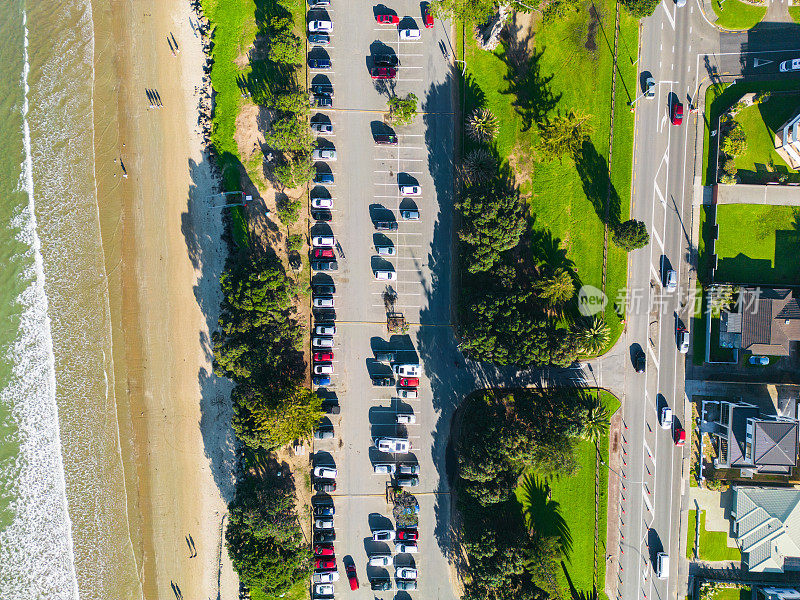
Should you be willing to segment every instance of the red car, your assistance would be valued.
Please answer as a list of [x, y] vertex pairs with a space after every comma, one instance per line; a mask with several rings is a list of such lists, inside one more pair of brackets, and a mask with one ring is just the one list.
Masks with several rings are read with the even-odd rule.
[[399, 17], [394, 14], [384, 14], [376, 16], [376, 21], [381, 24], [388, 24], [390, 25], [399, 23]]
[[399, 386], [404, 387], [417, 387], [419, 384], [419, 378], [400, 378], [398, 384]]
[[683, 115], [683, 104], [676, 100], [672, 103], [670, 116], [672, 125], [679, 125], [682, 123]]
[[336, 566], [335, 559], [331, 559], [317, 558], [315, 561], [315, 568], [319, 570], [335, 570]]
[[429, 4], [426, 2], [422, 4], [422, 19], [424, 24], [426, 28], [433, 28], [434, 24], [434, 20], [432, 16], [429, 12]]
[[676, 425], [674, 432], [674, 441], [676, 446], [684, 446], [685, 444], [686, 434], [684, 429]]
[[327, 248], [315, 248], [313, 254], [314, 258], [326, 258], [331, 259], [335, 257], [333, 249]]
[[394, 79], [396, 76], [396, 69], [388, 67], [376, 67], [371, 70], [371, 75], [372, 79], [377, 80], [383, 80]]
[[334, 356], [332, 352], [315, 352], [313, 355], [314, 362], [328, 362], [332, 361]]
[[317, 556], [334, 556], [334, 548], [333, 544], [325, 543], [320, 544], [314, 544], [314, 554]]
[[359, 590], [359, 583], [357, 578], [356, 571], [354, 564], [347, 564], [346, 567], [346, 573], [350, 584], [351, 590]]
[[406, 541], [416, 541], [418, 538], [418, 531], [415, 529], [404, 529], [396, 531], [396, 539]]

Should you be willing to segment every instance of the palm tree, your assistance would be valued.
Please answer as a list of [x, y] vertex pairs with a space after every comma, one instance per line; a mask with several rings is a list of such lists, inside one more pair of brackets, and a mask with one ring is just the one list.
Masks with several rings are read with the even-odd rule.
[[590, 323], [579, 332], [579, 340], [580, 346], [583, 352], [589, 354], [597, 354], [605, 347], [610, 338], [610, 331], [609, 327], [605, 321], [595, 316]]
[[607, 433], [609, 426], [609, 415], [607, 410], [598, 397], [597, 397], [594, 404], [587, 413], [583, 423], [583, 430], [580, 437], [592, 442], [596, 447], [600, 439]]
[[498, 129], [498, 121], [491, 111], [485, 108], [476, 108], [468, 118], [466, 124], [466, 134], [474, 141], [480, 143], [488, 143], [496, 137]]
[[493, 155], [486, 148], [478, 148], [469, 152], [464, 158], [461, 170], [462, 176], [466, 183], [473, 185], [489, 182], [497, 171], [497, 163]]
[[550, 277], [547, 277], [534, 284], [539, 296], [547, 301], [551, 307], [557, 307], [569, 301], [575, 295], [575, 288], [573, 279], [569, 272], [562, 268], [557, 268]]

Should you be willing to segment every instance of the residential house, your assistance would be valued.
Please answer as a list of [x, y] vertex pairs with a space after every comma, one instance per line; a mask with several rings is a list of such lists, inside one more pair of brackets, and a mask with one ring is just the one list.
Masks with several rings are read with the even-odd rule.
[[782, 587], [766, 586], [764, 587], [757, 587], [756, 590], [758, 594], [758, 600], [800, 600], [800, 590], [789, 587]]
[[789, 289], [741, 287], [738, 300], [734, 311], [722, 311], [720, 325], [720, 345], [749, 352], [755, 355], [789, 356], [791, 342], [800, 341], [800, 304]]

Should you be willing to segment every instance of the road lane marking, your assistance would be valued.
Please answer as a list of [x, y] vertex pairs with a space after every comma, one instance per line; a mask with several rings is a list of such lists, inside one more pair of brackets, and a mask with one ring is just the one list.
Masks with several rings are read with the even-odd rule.
[[659, 235], [658, 234], [657, 230], [653, 229], [653, 233], [656, 240], [663, 253], [664, 249], [664, 246], [662, 241]]
[[[667, 1], [665, 0], [661, 4], [672, 28], [674, 31], [675, 27], [675, 17], [674, 15], [675, 14], [671, 15], [667, 7]], [[675, 12], [677, 8], [677, 6], [676, 5], [675, 8]]]
[[660, 364], [653, 350], [652, 351], [652, 347], [648, 342], [647, 347], [652, 359], [656, 367], [656, 370], [659, 371], [660, 369]]

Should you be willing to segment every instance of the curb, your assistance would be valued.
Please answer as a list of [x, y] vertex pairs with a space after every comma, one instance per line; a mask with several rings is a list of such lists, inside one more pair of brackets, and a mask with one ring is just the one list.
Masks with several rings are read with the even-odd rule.
[[[698, 5], [701, 14], [706, 22], [712, 27], [717, 30], [721, 32], [728, 33], [743, 33], [749, 31], [749, 29], [731, 29], [727, 28], [717, 25], [715, 21], [711, 21], [706, 14], [706, 12], [703, 7], [707, 0], [698, 0]], [[761, 21], [759, 19], [759, 24]], [[713, 7], [712, 10], [713, 13]]]

